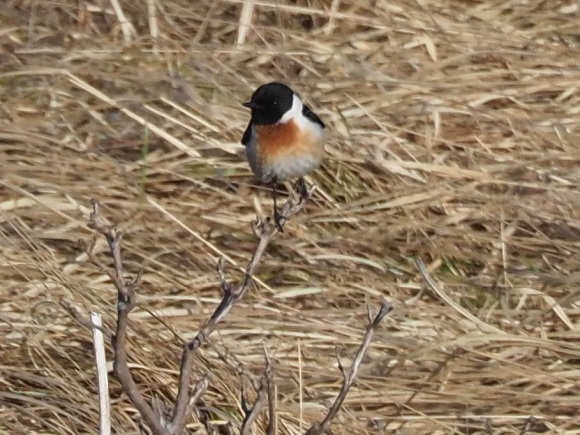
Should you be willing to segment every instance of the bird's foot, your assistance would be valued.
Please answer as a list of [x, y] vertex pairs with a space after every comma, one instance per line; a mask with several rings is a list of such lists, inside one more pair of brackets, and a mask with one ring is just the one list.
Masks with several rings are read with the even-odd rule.
[[303, 178], [299, 178], [296, 182], [294, 186], [294, 189], [298, 192], [299, 196], [299, 201], [300, 203], [304, 201], [310, 197], [312, 193], [313, 189], [310, 189]]
[[274, 223], [277, 229], [280, 233], [283, 233], [283, 223], [286, 219], [286, 217], [281, 213], [280, 212], [276, 206], [274, 209]]

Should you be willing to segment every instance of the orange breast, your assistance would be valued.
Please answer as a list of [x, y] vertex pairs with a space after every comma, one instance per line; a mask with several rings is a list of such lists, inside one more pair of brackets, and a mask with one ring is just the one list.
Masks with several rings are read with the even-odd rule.
[[255, 131], [259, 153], [262, 159], [266, 162], [271, 162], [278, 158], [287, 156], [289, 157], [298, 155], [304, 153], [311, 153], [319, 151], [312, 148], [316, 145], [310, 135], [301, 131], [294, 121], [283, 124], [265, 125], [256, 126]]

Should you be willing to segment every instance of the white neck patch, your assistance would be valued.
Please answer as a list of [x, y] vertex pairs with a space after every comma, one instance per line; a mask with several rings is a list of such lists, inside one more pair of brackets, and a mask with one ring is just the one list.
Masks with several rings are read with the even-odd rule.
[[278, 123], [286, 123], [295, 118], [299, 118], [302, 114], [303, 104], [300, 98], [295, 94], [293, 96], [293, 100], [291, 108], [284, 114]]

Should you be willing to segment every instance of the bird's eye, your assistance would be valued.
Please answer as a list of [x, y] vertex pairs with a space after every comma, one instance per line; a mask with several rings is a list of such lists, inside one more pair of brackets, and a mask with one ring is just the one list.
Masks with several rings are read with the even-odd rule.
[[277, 100], [276, 102], [275, 100], [273, 103], [274, 106], [277, 106], [278, 104]]

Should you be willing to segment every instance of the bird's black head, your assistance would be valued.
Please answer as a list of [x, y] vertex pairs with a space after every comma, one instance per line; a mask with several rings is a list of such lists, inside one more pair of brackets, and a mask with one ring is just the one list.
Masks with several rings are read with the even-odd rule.
[[254, 92], [249, 102], [243, 103], [243, 106], [250, 108], [252, 113], [252, 123], [258, 125], [265, 125], [274, 124], [279, 121], [286, 112], [292, 108], [294, 92], [289, 87], [284, 84], [276, 82], [272, 82], [261, 86]]

